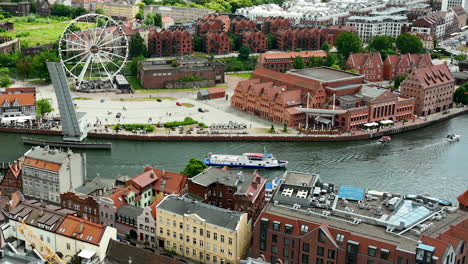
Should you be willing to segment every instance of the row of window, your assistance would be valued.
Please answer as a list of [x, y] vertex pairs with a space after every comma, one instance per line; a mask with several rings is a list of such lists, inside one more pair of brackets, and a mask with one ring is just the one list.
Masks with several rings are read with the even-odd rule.
[[[193, 234], [203, 236], [205, 234], [203, 229], [199, 228], [197, 233], [197, 227], [193, 226]], [[219, 240], [222, 244], [226, 242], [224, 234], [219, 236]], [[218, 241], [218, 234], [215, 232], [213, 232], [213, 240]], [[227, 241], [228, 245], [232, 245], [233, 241], [233, 240], [230, 236]], [[211, 233], [210, 231], [206, 231], [206, 238], [211, 238]], [[187, 235], [190, 231], [190, 225], [186, 225], [186, 229]], [[169, 236], [171, 235], [171, 231], [168, 229], [166, 229], [166, 235]], [[177, 232], [173, 231], [173, 238], [177, 238]], [[164, 234], [164, 229], [160, 227], [160, 234]], [[183, 234], [184, 233], [179, 233], [179, 239], [182, 240]], [[179, 228], [183, 230], [182, 223], [180, 223], [180, 227]], [[187, 237], [187, 242], [189, 242], [190, 238], [189, 236], [185, 236]], [[196, 244], [195, 241], [194, 244]]]
[[[212, 256], [208, 253], [204, 255], [204, 253], [200, 251], [197, 255], [197, 250], [193, 248], [191, 252], [189, 247], [185, 247], [185, 255], [186, 257], [199, 258], [201, 262], [205, 263], [209, 263], [218, 264], [216, 263], [225, 264], [232, 264], [231, 262], [227, 261], [222, 258], [219, 258], [219, 263], [218, 260], [218, 256]], [[179, 250], [181, 255], [183, 255], [184, 249], [183, 245], [179, 245]], [[168, 250], [171, 246], [171, 245], [170, 241], [166, 241], [166, 247]], [[177, 249], [177, 244], [173, 243], [172, 247], [175, 252]]]

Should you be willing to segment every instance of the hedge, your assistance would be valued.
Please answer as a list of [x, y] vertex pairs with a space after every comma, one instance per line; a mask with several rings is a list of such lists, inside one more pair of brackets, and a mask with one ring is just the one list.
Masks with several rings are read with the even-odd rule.
[[[155, 128], [155, 126], [154, 125], [142, 124], [125, 124], [127, 125], [123, 125], [124, 129], [128, 131], [139, 130], [137, 129], [145, 130], [148, 132], [153, 132]], [[118, 124], [114, 126], [114, 130], [118, 130], [122, 125]]]
[[203, 123], [196, 121], [189, 117], [187, 117], [183, 120], [185, 121], [178, 121], [168, 122], [164, 124], [164, 127], [169, 128], [181, 126], [196, 124], [200, 125], [202, 127], [206, 127], [204, 128], [208, 127]]

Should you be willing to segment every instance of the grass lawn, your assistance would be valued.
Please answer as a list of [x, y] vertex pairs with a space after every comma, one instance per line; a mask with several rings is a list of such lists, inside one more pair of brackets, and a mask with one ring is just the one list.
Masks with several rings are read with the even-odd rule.
[[[51, 18], [42, 18], [40, 17], [36, 18], [36, 22], [26, 22], [19, 17], [15, 17], [6, 19], [0, 21], [0, 23], [9, 22], [14, 22], [14, 31], [2, 32], [1, 31], [0, 36], [9, 36], [15, 38], [19, 34], [28, 32], [29, 36], [19, 37], [22, 44], [26, 43], [30, 46], [34, 46], [38, 44], [42, 45], [43, 44], [53, 43], [57, 41], [60, 37], [65, 28], [69, 23], [68, 21], [61, 21]], [[77, 23], [82, 29], [85, 27], [86, 23]]]
[[74, 97], [73, 100], [94, 100], [92, 98], [84, 97]]
[[190, 108], [194, 107], [194, 105], [189, 103], [182, 103], [182, 105], [188, 108]]
[[251, 78], [252, 74], [253, 73], [238, 73], [234, 74], [228, 74], [228, 76], [239, 77], [248, 79]]

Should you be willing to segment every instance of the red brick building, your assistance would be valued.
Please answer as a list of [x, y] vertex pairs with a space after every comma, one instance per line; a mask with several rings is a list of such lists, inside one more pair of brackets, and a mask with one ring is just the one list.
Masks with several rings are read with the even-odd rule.
[[190, 196], [194, 196], [205, 203], [217, 206], [223, 208], [248, 213], [249, 218], [255, 220], [263, 208], [265, 197], [265, 189], [266, 179], [261, 176], [255, 171], [252, 173], [246, 173], [239, 170], [231, 170], [226, 167], [221, 169], [212, 167], [189, 179], [188, 186], [188, 192]]
[[225, 32], [221, 31], [211, 31], [207, 33], [206, 33], [204, 37], [204, 49], [206, 53], [216, 55], [223, 54], [227, 54], [231, 52], [231, 42], [229, 37]]
[[293, 51], [297, 49], [308, 50], [317, 50], [321, 48], [322, 42], [322, 31], [318, 28], [311, 28], [283, 28], [279, 30], [275, 33], [276, 41], [277, 48], [284, 51], [288, 50]]
[[204, 15], [203, 20], [207, 20], [211, 19], [214, 20], [218, 20], [221, 22], [222, 26], [221, 30], [225, 32], [230, 32], [230, 24], [231, 18], [228, 16], [230, 15], [222, 14], [209, 14], [205, 16]]
[[200, 19], [196, 22], [195, 27], [195, 34], [198, 36], [203, 36], [209, 32], [225, 32], [224, 29], [224, 24], [222, 20], [214, 19]]
[[61, 202], [62, 207], [75, 211], [79, 217], [96, 223], [100, 223], [100, 210], [99, 204], [95, 197], [89, 196], [81, 196], [73, 192], [66, 192], [60, 194]]
[[312, 51], [290, 52], [284, 52], [264, 53], [260, 55], [257, 61], [257, 68], [263, 68], [279, 72], [285, 72], [293, 68], [293, 61], [295, 57], [300, 56], [303, 58], [305, 66], [309, 63], [310, 58], [315, 57], [319, 57], [325, 60], [327, 56], [326, 52], [322, 50], [318, 50], [316, 51]]
[[251, 30], [256, 29], [256, 23], [253, 21], [247, 18], [243, 17], [234, 17], [236, 18], [232, 18], [230, 22], [230, 32], [236, 34], [238, 34], [245, 30]]
[[334, 46], [334, 42], [339, 34], [345, 32], [351, 32], [356, 33], [356, 29], [355, 28], [351, 26], [335, 25], [330, 25], [332, 26], [327, 26], [323, 31], [322, 38], [322, 42], [326, 42], [330, 44], [332, 46]]
[[402, 95], [416, 98], [415, 114], [423, 116], [444, 111], [453, 107], [453, 96], [455, 83], [455, 79], [446, 64], [441, 64], [413, 70], [400, 86], [400, 91]]
[[365, 80], [371, 82], [379, 82], [383, 81], [383, 63], [379, 52], [373, 52], [371, 53], [355, 53], [350, 55], [347, 60], [346, 65], [348, 69], [353, 69], [365, 76]]
[[191, 55], [193, 52], [193, 39], [189, 32], [185, 30], [179, 29], [172, 30], [163, 30], [159, 32], [152, 32], [148, 37], [148, 51], [151, 56], [159, 57], [172, 56], [176, 56]]
[[[395, 122], [399, 120], [413, 118], [415, 99], [404, 96], [399, 96], [384, 88], [364, 84], [364, 76], [326, 67], [319, 67], [303, 70], [292, 70], [287, 73], [280, 73], [258, 67], [254, 72], [250, 80], [239, 82], [231, 99], [231, 106], [240, 110], [248, 112], [268, 120], [298, 128], [305, 128], [305, 124], [309, 124], [308, 129], [314, 127], [336, 129], [347, 131], [360, 129], [363, 124], [388, 120]], [[308, 121], [306, 115], [308, 111]]]
[[[468, 240], [468, 212], [458, 211], [449, 214], [436, 223], [426, 219], [418, 219], [424, 224], [430, 224], [431, 228], [427, 231], [420, 232], [420, 226], [409, 225], [416, 220], [409, 220], [396, 226], [390, 222], [396, 218], [397, 213], [401, 209], [393, 209], [383, 204], [376, 212], [370, 211], [365, 207], [379, 204], [387, 198], [383, 196], [373, 196], [374, 202], [360, 198], [353, 200], [335, 186], [319, 184], [308, 185], [308, 181], [290, 183], [287, 178], [277, 189], [275, 194], [254, 223], [252, 245], [252, 256], [256, 257], [261, 256], [271, 263], [330, 264], [393, 263], [422, 264], [465, 263], [468, 256], [466, 245]], [[423, 206], [414, 200], [398, 196], [397, 199], [406, 205], [418, 207]], [[426, 210], [426, 215], [434, 214], [438, 210]], [[313, 194], [316, 187], [324, 194]], [[419, 196], [423, 203], [427, 203], [427, 197]], [[411, 207], [407, 213], [415, 213]], [[365, 188], [362, 194], [367, 195]]]
[[197, 94], [197, 99], [202, 100], [215, 99], [220, 98], [224, 98], [226, 95], [226, 91], [224, 88], [220, 87], [216, 87], [214, 88], [210, 88], [203, 90], [199, 91]]
[[263, 32], [256, 29], [251, 29], [253, 30], [245, 30], [240, 33], [239, 32], [239, 37], [241, 44], [241, 46], [247, 46], [249, 47], [251, 52], [254, 53], [263, 52], [267, 50], [268, 48], [268, 41], [266, 36]]
[[427, 67], [433, 65], [431, 59], [429, 52], [422, 54], [410, 54], [388, 55], [384, 62], [384, 68], [383, 75], [384, 79], [389, 80], [394, 80], [396, 76], [408, 74], [409, 72], [415, 68], [422, 68]]
[[464, 210], [468, 210], [468, 188], [464, 193], [457, 197], [457, 201], [458, 199], [460, 209]]
[[[176, 63], [174, 65], [173, 60], [153, 60], [139, 61], [138, 66], [137, 77], [145, 89], [174, 88], [188, 88], [196, 86], [203, 87], [215, 86], [218, 83], [224, 83], [224, 75], [225, 65], [217, 61], [214, 61], [207, 58], [195, 57], [179, 57], [175, 59]], [[196, 77], [202, 79], [201, 81], [191, 82], [185, 82], [183, 79], [189, 77]]]
[[7, 169], [5, 174], [1, 180], [0, 183], [0, 195], [3, 196], [9, 196], [16, 192], [17, 191], [22, 191], [22, 178], [21, 167], [23, 160], [23, 158], [20, 159], [8, 165], [8, 169]]
[[262, 31], [266, 33], [275, 32], [282, 28], [289, 28], [291, 27], [291, 23], [290, 20], [282, 17], [267, 17], [267, 18], [263, 20]]

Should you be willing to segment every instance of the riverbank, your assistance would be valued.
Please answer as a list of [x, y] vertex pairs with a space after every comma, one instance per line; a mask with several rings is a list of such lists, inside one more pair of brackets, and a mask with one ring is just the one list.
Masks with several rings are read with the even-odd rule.
[[[307, 142], [311, 141], [326, 142], [364, 140], [402, 133], [418, 129], [429, 126], [434, 123], [443, 121], [463, 114], [468, 113], [468, 107], [450, 109], [448, 114], [438, 113], [427, 117], [423, 119], [419, 118], [412, 122], [402, 123], [398, 123], [394, 126], [373, 131], [358, 131], [349, 133], [328, 135], [324, 134], [309, 135], [303, 134], [238, 134], [224, 135], [209, 134], [197, 135], [157, 134], [145, 134], [141, 135], [121, 132], [117, 134], [113, 131], [106, 133], [88, 132], [88, 138], [105, 139], [133, 140], [144, 141], [233, 141], [256, 142]], [[19, 128], [0, 128], [0, 132], [46, 135], [61, 135], [61, 131], [57, 130], [51, 130]]]

